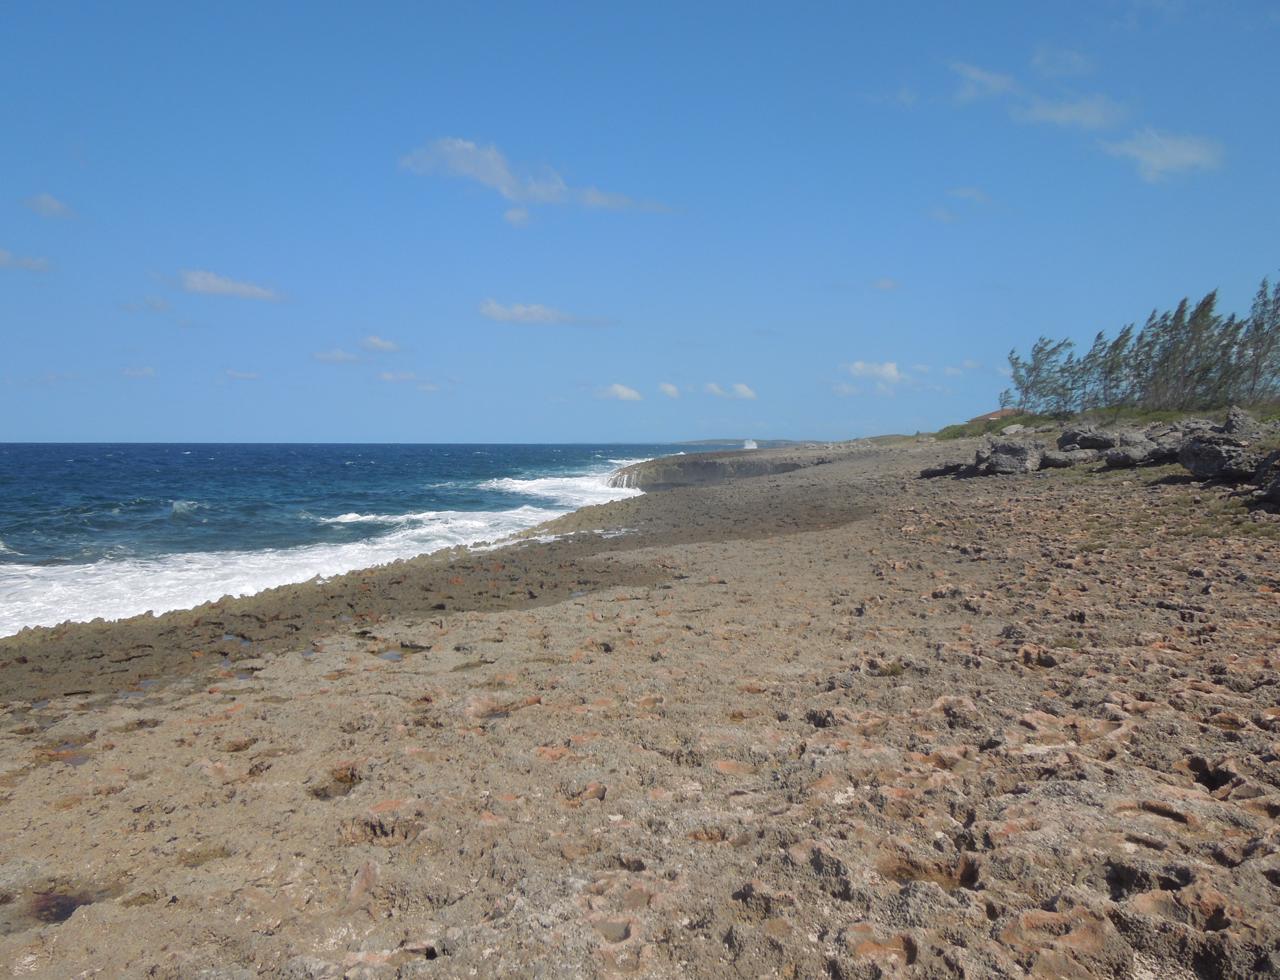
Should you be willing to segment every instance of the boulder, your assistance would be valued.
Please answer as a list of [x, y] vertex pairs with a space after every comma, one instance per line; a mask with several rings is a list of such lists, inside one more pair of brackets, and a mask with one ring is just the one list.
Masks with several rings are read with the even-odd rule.
[[1073, 425], [1065, 428], [1057, 441], [1059, 449], [1070, 451], [1071, 446], [1078, 449], [1111, 449], [1117, 444], [1114, 436], [1092, 425]]
[[1095, 462], [1102, 456], [1101, 450], [1076, 448], [1066, 450], [1046, 451], [1043, 455], [1041, 462], [1041, 468], [1068, 468], [1073, 466]]
[[1124, 444], [1106, 451], [1104, 456], [1105, 464], [1111, 468], [1129, 468], [1151, 463], [1159, 452], [1158, 444], [1145, 439], [1130, 439]]
[[1244, 440], [1225, 433], [1205, 433], [1192, 436], [1183, 443], [1178, 458], [1180, 463], [1199, 479], [1210, 480], [1222, 480], [1236, 482], [1251, 479], [1258, 470], [1262, 459], [1262, 454], [1248, 445]]
[[1013, 440], [1000, 440], [979, 448], [975, 456], [975, 465], [985, 474], [1018, 474], [1034, 472], [1040, 468], [1044, 450], [1043, 444], [1036, 442], [1024, 442]]
[[1261, 427], [1255, 419], [1242, 409], [1233, 405], [1228, 411], [1225, 423], [1222, 427], [1222, 433], [1246, 439], [1258, 435]]
[[1255, 471], [1252, 482], [1259, 486], [1261, 499], [1280, 505], [1280, 451], [1273, 451], [1264, 458]]
[[1012, 436], [1027, 431], [1027, 427], [1021, 424], [1011, 424], [1001, 429], [1001, 434], [1005, 436]]

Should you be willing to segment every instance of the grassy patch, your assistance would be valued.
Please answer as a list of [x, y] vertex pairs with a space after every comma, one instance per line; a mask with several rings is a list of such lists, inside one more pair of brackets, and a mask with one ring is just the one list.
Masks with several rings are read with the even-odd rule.
[[997, 432], [1010, 425], [1017, 424], [1030, 427], [1053, 423], [1057, 420], [1050, 416], [1026, 414], [991, 420], [984, 420], [953, 425], [945, 427], [934, 434], [937, 439], [945, 440], [980, 436], [993, 432]]

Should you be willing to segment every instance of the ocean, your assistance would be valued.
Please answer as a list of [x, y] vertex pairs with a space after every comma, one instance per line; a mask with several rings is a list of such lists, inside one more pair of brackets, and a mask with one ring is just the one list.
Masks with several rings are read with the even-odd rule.
[[0, 444], [0, 637], [27, 627], [189, 608], [224, 595], [246, 595], [280, 585], [329, 576], [455, 546], [494, 541], [580, 507], [634, 495], [639, 491], [607, 487], [608, 474], [627, 463], [680, 451], [671, 445], [606, 445]]

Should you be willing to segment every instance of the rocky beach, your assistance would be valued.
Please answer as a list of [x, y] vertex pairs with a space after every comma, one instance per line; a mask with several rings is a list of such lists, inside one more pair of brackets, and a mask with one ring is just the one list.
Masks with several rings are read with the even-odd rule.
[[576, 511], [505, 547], [460, 549], [165, 615], [25, 631], [0, 642], [0, 959], [11, 976], [326, 977], [1255, 977], [1280, 973], [1280, 518], [1267, 495], [1276, 460], [1237, 423], [1141, 431], [1096, 447], [1096, 431], [1013, 432], [994, 441], [907, 438], [659, 461], [619, 477], [647, 494]]

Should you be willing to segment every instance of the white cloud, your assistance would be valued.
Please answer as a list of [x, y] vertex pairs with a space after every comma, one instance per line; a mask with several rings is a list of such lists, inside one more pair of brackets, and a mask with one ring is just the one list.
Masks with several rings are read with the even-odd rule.
[[962, 375], [964, 371], [959, 367], [953, 366], [946, 366], [944, 369], [944, 374], [950, 377], [954, 377]]
[[607, 387], [600, 393], [601, 397], [611, 399], [626, 401], [637, 401], [642, 400], [642, 395], [635, 389], [619, 383], [614, 383]]
[[1072, 100], [1056, 101], [1033, 98], [1025, 104], [1014, 108], [1013, 115], [1016, 120], [1024, 122], [1043, 123], [1085, 129], [1097, 129], [1108, 128], [1121, 122], [1126, 114], [1125, 108], [1105, 95], [1096, 94]]
[[1089, 57], [1074, 50], [1057, 48], [1042, 45], [1037, 48], [1032, 58], [1032, 67], [1042, 75], [1050, 77], [1066, 77], [1088, 75], [1094, 70], [1093, 62]]
[[472, 141], [455, 137], [439, 138], [402, 156], [400, 166], [418, 175], [443, 175], [467, 179], [489, 188], [517, 206], [508, 210], [504, 216], [511, 224], [524, 224], [529, 217], [528, 205], [560, 205], [573, 204], [592, 209], [621, 210], [625, 209], [666, 210], [663, 206], [634, 199], [622, 194], [604, 191], [592, 186], [577, 188], [571, 186], [554, 170], [547, 168], [536, 174], [521, 172], [509, 162], [503, 153], [494, 145], [482, 146]]
[[905, 377], [900, 371], [896, 362], [867, 362], [859, 360], [848, 365], [849, 373], [855, 377], [861, 377], [874, 378], [882, 382], [891, 384], [901, 382]]
[[930, 373], [932, 369], [930, 365], [920, 363], [912, 365], [912, 370], [917, 373], [925, 374]]
[[929, 216], [935, 221], [944, 224], [952, 224], [959, 220], [957, 214], [947, 208], [941, 207], [936, 207], [929, 212]]
[[991, 97], [1006, 95], [1016, 92], [1018, 88], [1017, 82], [1012, 76], [994, 72], [963, 62], [953, 62], [951, 68], [961, 79], [961, 86], [956, 93], [956, 100], [963, 102], [969, 102]]
[[726, 390], [715, 382], [707, 382], [704, 387], [705, 392], [716, 397], [747, 400], [755, 400], [758, 394], [747, 384], [740, 382], [731, 385], [730, 390]]
[[255, 300], [272, 301], [279, 299], [278, 293], [268, 288], [253, 283], [233, 280], [209, 271], [201, 270], [184, 270], [180, 273], [182, 289], [191, 293], [215, 295], [223, 295]]
[[133, 379], [145, 379], [154, 377], [156, 373], [154, 368], [149, 366], [142, 367], [127, 367], [123, 369], [121, 373], [126, 377]]
[[1221, 144], [1207, 138], [1166, 133], [1148, 127], [1134, 133], [1129, 139], [1114, 143], [1102, 143], [1105, 150], [1113, 155], [1131, 158], [1136, 162], [1139, 174], [1146, 182], [1157, 182], [1172, 174], [1198, 170], [1206, 171], [1216, 169], [1221, 165], [1224, 153]]
[[400, 350], [399, 345], [395, 342], [381, 337], [377, 335], [370, 335], [361, 340], [361, 346], [367, 350], [377, 352], [396, 352]]
[[416, 384], [416, 390], [426, 393], [434, 393], [439, 391], [439, 386], [433, 383], [427, 382]]
[[503, 305], [492, 299], [487, 299], [479, 306], [479, 312], [484, 316], [495, 321], [534, 324], [560, 324], [576, 322], [576, 318], [562, 311], [540, 304], [528, 304], [516, 303]]
[[75, 213], [66, 203], [47, 193], [42, 193], [27, 199], [23, 202], [27, 208], [44, 217], [53, 218], [71, 218]]
[[966, 370], [977, 370], [982, 367], [981, 363], [973, 359], [967, 359], [969, 358], [963, 360], [961, 366]]
[[317, 352], [312, 355], [313, 359], [320, 362], [333, 364], [348, 363], [356, 362], [360, 360], [359, 356], [341, 349], [331, 349], [333, 350]]
[[985, 204], [989, 203], [989, 197], [982, 189], [972, 186], [962, 186], [953, 188], [947, 191], [948, 195], [954, 198], [971, 201], [977, 204]]
[[43, 258], [29, 257], [17, 255], [5, 249], [0, 248], [0, 268], [18, 268], [30, 271], [43, 272], [49, 270], [49, 262]]
[[259, 375], [254, 372], [246, 372], [229, 369], [225, 371], [225, 376], [232, 380], [252, 381], [259, 379]]
[[658, 385], [660, 392], [669, 398], [677, 399], [681, 396], [677, 386], [668, 382], [663, 382]]
[[902, 283], [891, 277], [881, 277], [872, 282], [873, 288], [883, 291], [892, 291], [898, 289]]
[[378, 374], [378, 380], [385, 383], [403, 383], [415, 380], [415, 374], [412, 372], [405, 372], [383, 371]]
[[840, 382], [832, 386], [832, 391], [837, 395], [841, 397], [848, 397], [856, 395], [860, 392], [857, 386], [844, 382]]

